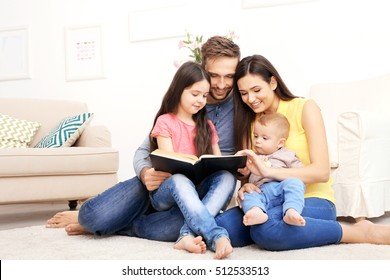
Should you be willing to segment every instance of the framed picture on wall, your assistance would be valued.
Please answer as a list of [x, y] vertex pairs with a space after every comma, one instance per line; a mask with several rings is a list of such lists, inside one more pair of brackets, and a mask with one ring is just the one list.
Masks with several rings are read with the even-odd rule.
[[102, 40], [102, 33], [100, 25], [86, 25], [84, 26], [70, 26], [65, 28], [66, 72], [66, 81], [73, 81], [82, 80], [99, 79], [104, 78], [103, 63]]
[[30, 76], [29, 61], [29, 32], [28, 27], [17, 27], [13, 28], [5, 29], [0, 29], [0, 81], [14, 80], [23, 79], [27, 79], [31, 78]]

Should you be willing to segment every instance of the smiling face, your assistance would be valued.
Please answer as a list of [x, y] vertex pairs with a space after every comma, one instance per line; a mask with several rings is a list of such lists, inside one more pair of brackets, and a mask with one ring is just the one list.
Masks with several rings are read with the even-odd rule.
[[211, 78], [211, 82], [210, 93], [208, 100], [209, 103], [216, 103], [219, 101], [223, 101], [229, 94], [232, 90], [233, 87], [234, 75], [236, 67], [239, 61], [239, 57], [232, 57], [222, 56], [212, 59], [208, 59], [205, 65], [205, 69], [209, 74]]
[[277, 111], [279, 100], [277, 96], [274, 91], [278, 85], [276, 81], [273, 76], [268, 84], [260, 75], [248, 74], [241, 78], [237, 81], [237, 85], [242, 99], [244, 103], [250, 107], [255, 113], [272, 113]]
[[191, 86], [187, 88], [185, 88], [181, 96], [177, 114], [180, 117], [188, 118], [195, 114], [205, 107], [207, 99], [210, 89], [210, 85], [206, 79], [204, 79], [195, 83]]

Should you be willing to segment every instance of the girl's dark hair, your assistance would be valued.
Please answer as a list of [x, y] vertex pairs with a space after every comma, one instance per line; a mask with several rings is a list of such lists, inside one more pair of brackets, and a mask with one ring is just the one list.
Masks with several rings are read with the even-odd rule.
[[234, 98], [235, 114], [234, 128], [235, 142], [235, 147], [236, 151], [246, 148], [251, 148], [253, 143], [251, 135], [252, 131], [252, 124], [254, 123], [256, 116], [255, 112], [243, 102], [238, 88], [237, 81], [248, 74], [260, 76], [265, 82], [270, 83], [273, 76], [277, 83], [277, 87], [275, 90], [275, 94], [282, 100], [287, 101], [295, 98], [298, 96], [293, 95], [287, 87], [276, 69], [266, 58], [260, 55], [252, 55], [254, 56], [249, 56], [242, 59], [237, 66], [234, 78], [234, 87], [235, 91], [238, 96]]
[[[160, 109], [158, 111], [155, 117], [152, 128], [154, 127], [159, 116], [169, 113], [177, 113], [178, 108], [183, 91], [187, 88], [192, 86], [195, 83], [206, 79], [210, 85], [210, 78], [208, 74], [201, 65], [195, 62], [190, 61], [183, 64], [177, 71], [166, 93], [163, 98]], [[205, 107], [192, 116], [196, 124], [196, 133], [194, 141], [198, 157], [204, 154], [212, 154], [212, 131], [208, 121], [208, 118], [206, 109]], [[150, 137], [150, 152], [158, 148], [157, 139]]]

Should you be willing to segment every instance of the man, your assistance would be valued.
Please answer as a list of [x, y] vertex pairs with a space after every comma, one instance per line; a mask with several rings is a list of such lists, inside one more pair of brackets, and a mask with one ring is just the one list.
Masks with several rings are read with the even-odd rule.
[[[53, 218], [49, 219], [46, 226], [50, 228], [64, 227], [69, 235], [92, 233], [98, 235], [118, 234], [162, 241], [176, 241], [184, 221], [183, 217], [178, 207], [174, 207], [167, 211], [159, 212], [151, 211], [149, 206], [149, 192], [158, 188], [163, 181], [172, 174], [153, 170], [149, 158], [149, 135], [137, 150], [134, 157], [134, 166], [137, 177], [121, 182], [94, 198], [88, 200], [81, 206], [80, 211], [68, 211], [57, 213]], [[211, 85], [206, 106], [209, 118], [214, 124], [218, 132], [220, 149], [223, 154], [234, 154], [234, 145], [233, 128], [234, 120], [233, 89], [233, 80], [236, 67], [240, 59], [240, 49], [235, 43], [228, 39], [220, 36], [213, 36], [201, 48], [203, 66], [210, 75], [211, 79]]]

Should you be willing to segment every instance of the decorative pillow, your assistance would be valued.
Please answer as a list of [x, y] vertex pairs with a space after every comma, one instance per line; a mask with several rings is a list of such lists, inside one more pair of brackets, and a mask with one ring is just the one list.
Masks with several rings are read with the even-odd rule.
[[1, 139], [0, 140], [0, 148], [26, 148], [28, 147], [27, 143], [22, 142], [13, 140]]
[[58, 124], [56, 128], [52, 130], [49, 134], [42, 138], [35, 148], [48, 148], [69, 147], [73, 145], [77, 140], [86, 127], [92, 119], [94, 113], [86, 113], [77, 115], [65, 118]]
[[0, 148], [21, 147], [27, 147], [32, 141], [37, 131], [41, 125], [40, 123], [34, 121], [30, 121], [14, 118], [10, 116], [6, 115], [0, 114]]

